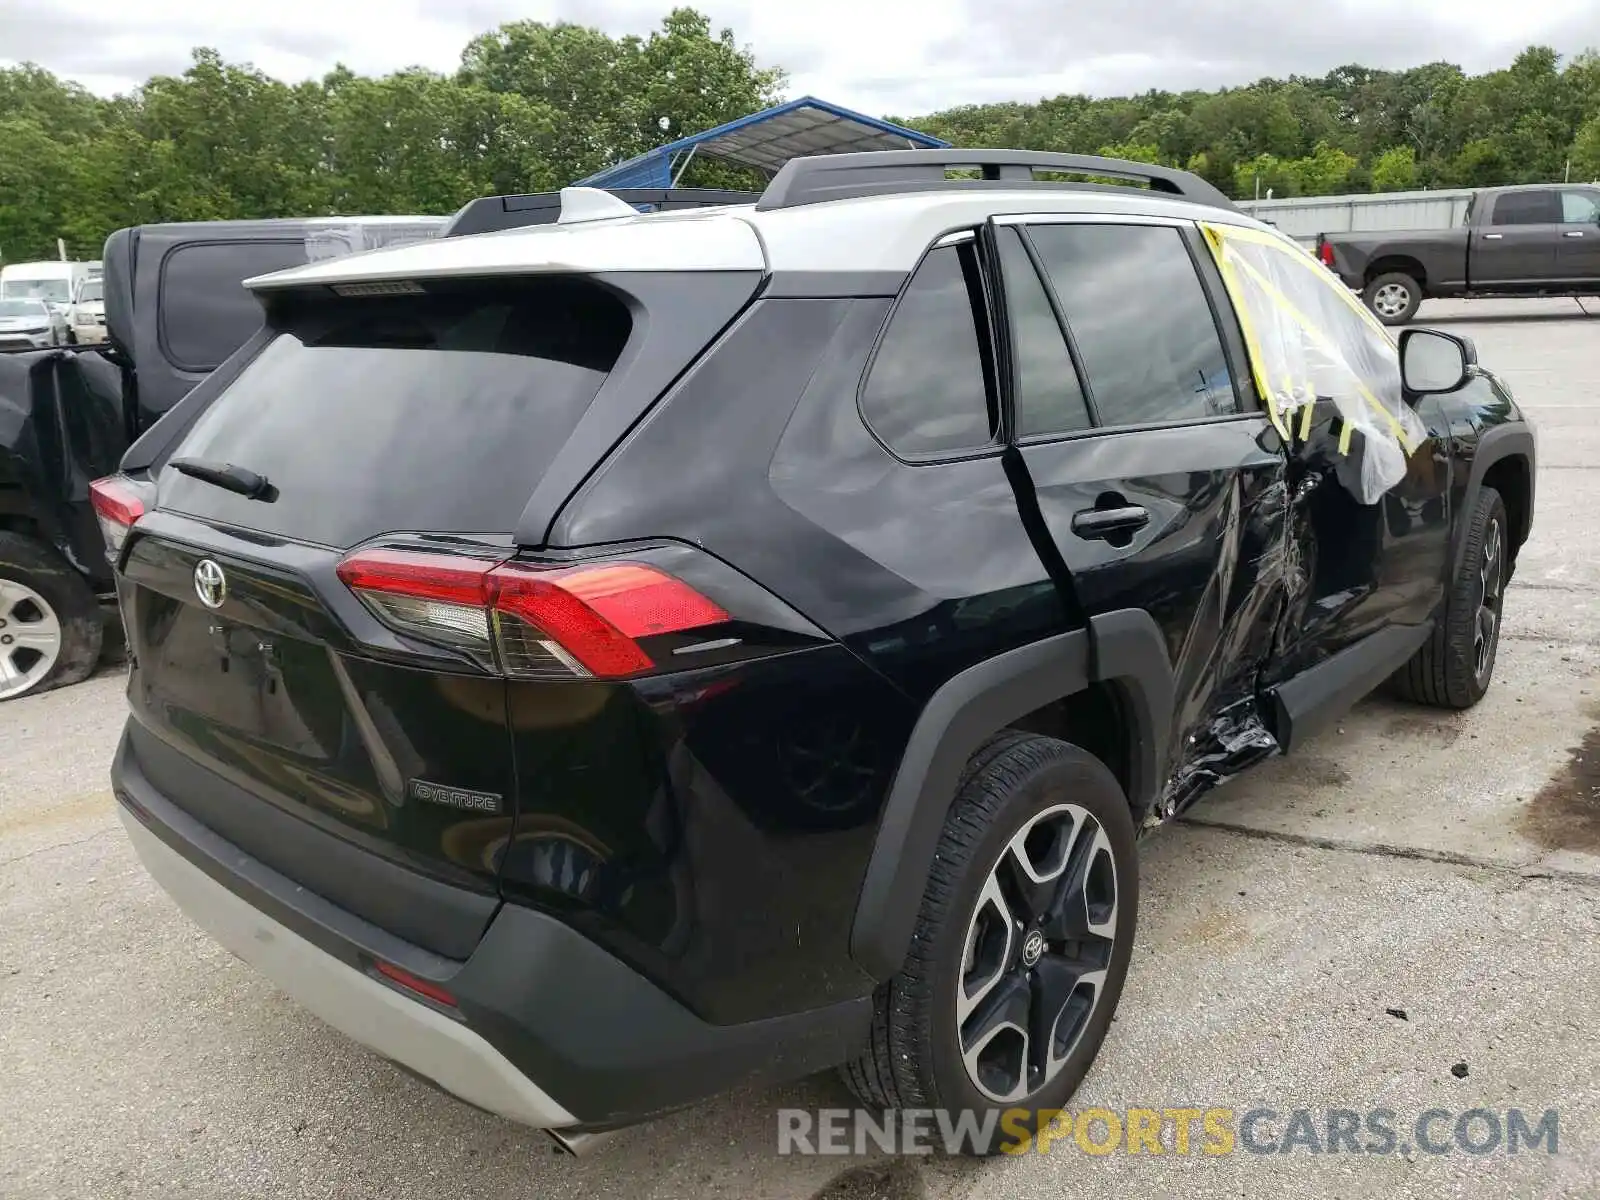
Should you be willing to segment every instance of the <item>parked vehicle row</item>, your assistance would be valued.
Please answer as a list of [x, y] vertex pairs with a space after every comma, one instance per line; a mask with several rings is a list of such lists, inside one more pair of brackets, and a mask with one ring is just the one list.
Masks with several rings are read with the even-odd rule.
[[[1534, 438], [1515, 401], [1463, 338], [1409, 329], [1397, 344], [1315, 260], [1188, 173], [1109, 159], [966, 149], [827, 156], [790, 162], [754, 204], [642, 215], [605, 193], [572, 189], [556, 226], [441, 239], [273, 272], [248, 281], [265, 325], [152, 426], [93, 491], [130, 644], [129, 717], [112, 772], [120, 814], [140, 859], [199, 925], [333, 1025], [475, 1105], [567, 1138], [640, 1120], [739, 1083], [836, 1067], [868, 1107], [1061, 1110], [1105, 1041], [1131, 959], [1139, 900], [1138, 834], [1179, 814], [1216, 783], [1304, 740], [1385, 680], [1418, 703], [1465, 709], [1491, 685], [1505, 592], [1534, 512]], [[1134, 188], [1059, 183], [1062, 174], [1137, 178]]]

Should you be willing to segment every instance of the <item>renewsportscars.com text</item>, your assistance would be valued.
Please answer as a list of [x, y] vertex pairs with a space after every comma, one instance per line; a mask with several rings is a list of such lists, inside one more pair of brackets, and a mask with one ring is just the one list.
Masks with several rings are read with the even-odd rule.
[[1408, 1116], [1389, 1109], [1287, 1109], [1184, 1106], [1045, 1110], [1036, 1115], [1024, 1109], [979, 1112], [935, 1109], [876, 1112], [862, 1109], [778, 1110], [778, 1154], [839, 1155], [995, 1152], [1014, 1154], [1066, 1152], [1096, 1156], [1125, 1154], [1222, 1156], [1236, 1154], [1412, 1155], [1558, 1153], [1560, 1119], [1557, 1110], [1432, 1109]]

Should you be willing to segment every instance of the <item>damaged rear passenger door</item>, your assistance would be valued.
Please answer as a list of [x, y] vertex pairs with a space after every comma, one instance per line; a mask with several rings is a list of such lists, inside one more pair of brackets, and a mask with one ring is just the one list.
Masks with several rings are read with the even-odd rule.
[[[1166, 765], [1158, 785], [1164, 817], [1214, 782], [1273, 750], [1274, 744], [1256, 719], [1256, 681], [1281, 611], [1286, 560], [1286, 450], [1256, 402], [1236, 322], [1213, 263], [1192, 222], [1051, 215], [997, 219], [987, 229], [1002, 281], [1009, 336], [1003, 342], [1010, 453], [1019, 456], [1041, 520], [1067, 570], [1079, 603], [1089, 616], [1121, 609], [1144, 609], [1160, 627], [1174, 672], [1175, 710], [1157, 759]], [[1025, 519], [1031, 498], [1018, 488]]]

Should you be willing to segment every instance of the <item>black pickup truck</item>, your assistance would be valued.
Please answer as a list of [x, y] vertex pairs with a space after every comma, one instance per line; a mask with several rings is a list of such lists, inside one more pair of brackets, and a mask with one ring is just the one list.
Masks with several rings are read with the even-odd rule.
[[1388, 326], [1409, 322], [1424, 298], [1530, 295], [1600, 295], [1600, 185], [1526, 185], [1484, 189], [1471, 198], [1460, 227], [1433, 231], [1380, 231], [1320, 235], [1317, 256], [1351, 288], [1360, 292], [1369, 307]]

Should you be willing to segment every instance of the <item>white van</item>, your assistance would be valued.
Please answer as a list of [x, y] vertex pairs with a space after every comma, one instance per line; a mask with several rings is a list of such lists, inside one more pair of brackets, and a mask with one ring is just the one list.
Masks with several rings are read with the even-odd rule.
[[64, 312], [73, 302], [79, 288], [90, 276], [90, 264], [85, 262], [41, 261], [9, 264], [0, 268], [0, 298], [15, 299], [42, 299], [55, 310]]

